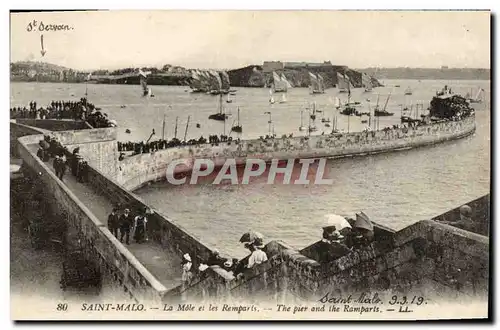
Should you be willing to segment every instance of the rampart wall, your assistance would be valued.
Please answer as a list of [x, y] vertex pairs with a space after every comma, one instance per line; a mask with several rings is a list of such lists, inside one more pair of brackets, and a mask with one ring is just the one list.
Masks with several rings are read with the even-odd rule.
[[118, 163], [117, 181], [128, 190], [135, 190], [150, 181], [161, 180], [165, 178], [167, 166], [174, 160], [183, 159], [187, 160], [188, 167], [197, 158], [211, 159], [216, 165], [221, 166], [227, 158], [233, 158], [239, 163], [243, 163], [249, 158], [269, 161], [273, 159], [290, 159], [332, 157], [346, 157], [393, 151], [402, 149], [413, 148], [459, 138], [472, 134], [475, 130], [475, 120], [473, 116], [460, 121], [456, 121], [437, 123], [410, 128], [401, 128], [384, 131], [368, 132], [357, 132], [346, 134], [324, 135], [305, 137], [296, 137], [276, 139], [235, 141], [225, 143], [185, 146], [157, 151], [153, 153], [136, 155], [129, 157]]

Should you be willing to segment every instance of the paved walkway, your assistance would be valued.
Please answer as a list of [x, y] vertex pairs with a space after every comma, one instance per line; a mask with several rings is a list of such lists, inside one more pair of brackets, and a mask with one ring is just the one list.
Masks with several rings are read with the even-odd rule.
[[[123, 244], [150, 273], [168, 289], [173, 288], [181, 284], [181, 260], [175, 255], [162, 248], [159, 244], [151, 240], [145, 243], [139, 244], [135, 243], [131, 237], [130, 245]], [[113, 205], [108, 197], [96, 192], [92, 187], [86, 184], [77, 182], [71, 173], [68, 168], [63, 178], [63, 182], [78, 198], [102, 223], [107, 224], [107, 218], [112, 209]], [[28, 147], [36, 154], [39, 145], [33, 144]], [[44, 163], [55, 173], [52, 164], [53, 164], [53, 158], [50, 162]]]

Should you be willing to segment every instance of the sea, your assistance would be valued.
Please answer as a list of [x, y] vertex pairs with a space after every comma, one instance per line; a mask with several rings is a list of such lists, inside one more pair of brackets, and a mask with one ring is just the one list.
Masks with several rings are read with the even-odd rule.
[[[378, 105], [395, 115], [387, 117], [379, 117], [379, 123], [370, 123], [381, 128], [398, 124], [403, 108], [408, 107], [414, 117], [425, 113], [433, 96], [447, 84], [455, 94], [475, 94], [479, 88], [484, 89], [483, 103], [475, 104], [477, 128], [475, 134], [463, 139], [432, 146], [392, 153], [345, 159], [329, 159], [326, 165], [333, 181], [331, 185], [298, 185], [268, 184], [264, 181], [257, 181], [249, 185], [215, 185], [208, 183], [196, 185], [172, 186], [165, 182], [154, 183], [135, 191], [141, 198], [179, 224], [210, 247], [217, 248], [224, 254], [239, 258], [248, 254], [238, 242], [244, 231], [253, 230], [261, 232], [267, 241], [277, 239], [300, 249], [320, 239], [326, 213], [353, 215], [361, 210], [375, 221], [397, 230], [421, 220], [429, 219], [490, 192], [490, 121], [490, 81], [398, 80], [383, 80], [384, 85], [367, 92], [359, 88], [351, 90], [350, 102], [361, 102], [360, 111], [368, 111]], [[140, 86], [118, 85], [42, 83], [11, 83], [11, 107], [26, 106], [33, 100], [43, 106], [54, 100], [77, 100], [87, 92], [89, 100], [118, 123], [118, 141], [146, 141], [155, 130], [152, 139], [179, 137], [188, 139], [224, 134], [245, 139], [253, 139], [271, 133], [299, 136], [305, 134], [298, 129], [300, 125], [309, 126], [309, 112], [316, 108], [316, 134], [329, 133], [332, 128], [324, 125], [320, 119], [336, 121], [337, 128], [346, 132], [363, 130], [367, 124], [360, 121], [367, 117], [347, 117], [339, 114], [334, 105], [337, 97], [344, 103], [348, 98], [347, 94], [338, 93], [338, 89], [327, 89], [324, 94], [310, 95], [307, 88], [291, 88], [286, 95], [286, 102], [280, 103], [283, 98], [281, 93], [272, 94], [275, 104], [269, 104], [270, 92], [264, 88], [237, 88], [236, 94], [222, 97], [191, 93], [186, 86], [151, 86], [154, 97], [143, 98]], [[209, 115], [218, 112], [220, 103], [230, 118], [226, 124], [208, 119]], [[238, 120], [238, 107], [243, 131], [239, 136], [229, 131]], [[409, 87], [413, 95], [404, 95]]]

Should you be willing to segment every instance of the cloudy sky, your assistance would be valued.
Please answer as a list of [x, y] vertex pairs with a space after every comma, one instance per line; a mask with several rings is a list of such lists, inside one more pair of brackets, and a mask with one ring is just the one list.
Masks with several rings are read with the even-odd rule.
[[40, 31], [27, 31], [28, 24], [34, 20], [45, 25], [54, 24], [67, 24], [74, 29], [69, 31], [43, 31], [44, 47], [47, 52], [43, 60], [52, 63], [83, 70], [106, 68], [111, 69], [130, 66], [158, 66], [169, 64], [201, 68], [234, 68], [252, 64], [260, 64], [265, 60], [300, 61], [319, 61], [330, 60], [335, 64], [358, 68], [378, 66], [383, 67], [438, 67], [442, 66], [490, 68], [490, 12], [423, 12], [397, 11], [391, 12], [349, 11], [102, 11], [96, 12], [35, 13], [11, 14], [11, 61], [41, 60]]

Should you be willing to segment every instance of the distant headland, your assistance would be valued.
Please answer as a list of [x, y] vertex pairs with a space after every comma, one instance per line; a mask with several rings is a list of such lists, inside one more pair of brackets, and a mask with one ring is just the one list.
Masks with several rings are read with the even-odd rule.
[[439, 68], [411, 68], [407, 67], [387, 68], [373, 68], [357, 69], [357, 71], [369, 74], [370, 75], [375, 75], [379, 79], [408, 79], [431, 80], [490, 80], [491, 74], [490, 69], [482, 68], [450, 68], [446, 66]]
[[[252, 65], [227, 71], [232, 85], [236, 87], [263, 87], [268, 85], [274, 71], [284, 74], [294, 87], [307, 87], [309, 83], [309, 72], [319, 74], [323, 77], [326, 88], [336, 86], [338, 73], [343, 74], [349, 77], [353, 87], [362, 87], [362, 76], [365, 72], [371, 77], [373, 86], [381, 86], [380, 79], [433, 79], [456, 80], [490, 80], [490, 69], [464, 69], [443, 67], [439, 69], [415, 68], [378, 68], [352, 69], [344, 65], [333, 65], [329, 60], [322, 63], [297, 62], [265, 61], [262, 65]], [[24, 61], [10, 64], [10, 78], [12, 82], [48, 82], [79, 83], [86, 82], [104, 84], [139, 84], [139, 78], [135, 73], [139, 68], [126, 68], [115, 70], [80, 71], [46, 62]], [[152, 72], [148, 77], [148, 85], [181, 85], [186, 86], [191, 78], [192, 69], [167, 64], [160, 68], [154, 67], [142, 67], [141, 69]]]

